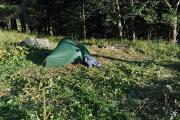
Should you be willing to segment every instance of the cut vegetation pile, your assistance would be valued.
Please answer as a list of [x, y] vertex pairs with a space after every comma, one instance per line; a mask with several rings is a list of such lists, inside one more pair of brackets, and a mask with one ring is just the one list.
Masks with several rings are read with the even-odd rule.
[[[36, 37], [32, 35], [21, 34], [16, 32], [6, 32], [0, 31], [0, 37], [1, 41], [0, 46], [0, 78], [1, 82], [0, 89], [0, 119], [6, 120], [9, 119], [30, 119], [34, 120], [39, 118], [44, 120], [49, 119], [57, 120], [62, 119], [73, 119], [88, 120], [95, 119], [99, 120], [110, 119], [114, 120], [119, 119], [125, 120], [138, 119], [142, 119], [146, 120], [151, 119], [180, 119], [180, 47], [177, 45], [162, 43], [155, 43], [147, 41], [138, 41], [130, 42], [126, 41], [104, 40], [93, 40], [82, 41], [82, 43], [86, 44], [91, 54], [101, 61], [103, 66], [100, 68], [87, 68], [82, 65], [71, 65], [61, 68], [46, 68], [39, 65], [43, 62], [40, 50], [32, 50], [14, 45], [27, 37]], [[49, 39], [55, 39], [50, 37]]]

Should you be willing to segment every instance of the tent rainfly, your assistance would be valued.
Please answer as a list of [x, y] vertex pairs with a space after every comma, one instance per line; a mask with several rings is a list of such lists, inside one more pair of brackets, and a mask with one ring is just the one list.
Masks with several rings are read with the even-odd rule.
[[63, 66], [67, 64], [76, 63], [82, 62], [85, 58], [85, 56], [89, 54], [89, 52], [85, 46], [74, 41], [68, 38], [65, 38], [61, 40], [60, 41], [57, 46], [51, 54], [47, 56], [46, 61], [44, 62], [46, 62], [45, 66], [48, 67], [59, 67]]

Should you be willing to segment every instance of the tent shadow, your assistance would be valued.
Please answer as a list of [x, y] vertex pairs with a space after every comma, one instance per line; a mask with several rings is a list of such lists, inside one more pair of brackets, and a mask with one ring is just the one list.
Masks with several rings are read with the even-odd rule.
[[73, 64], [78, 64], [82, 63], [82, 60], [80, 56], [78, 57], [75, 59], [73, 60], [75, 61], [71, 63]]
[[53, 50], [46, 49], [40, 48], [31, 47], [23, 45], [19, 42], [12, 42], [11, 41], [10, 46], [16, 47], [17, 46], [28, 48], [27, 49], [28, 54], [26, 56], [26, 60], [30, 61], [35, 64], [39, 65], [43, 65], [44, 62], [46, 58]]
[[29, 51], [29, 53], [26, 57], [26, 59], [31, 61], [35, 64], [40, 65], [44, 65], [44, 62], [46, 58], [52, 51], [52, 50], [43, 49], [37, 48], [30, 48]]
[[168, 61], [164, 63], [161, 65], [170, 69], [172, 69], [178, 72], [180, 72], [180, 62], [176, 62]]

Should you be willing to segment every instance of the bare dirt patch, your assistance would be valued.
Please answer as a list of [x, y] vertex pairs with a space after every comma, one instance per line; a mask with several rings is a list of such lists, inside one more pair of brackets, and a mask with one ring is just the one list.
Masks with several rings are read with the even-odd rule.
[[114, 46], [110, 46], [103, 48], [99, 48], [94, 46], [90, 48], [90, 53], [94, 56], [100, 58], [102, 60], [117, 61], [144, 61], [148, 59], [150, 57], [146, 55], [135, 50], [135, 48], [133, 48], [126, 46], [121, 46], [123, 47], [119, 46], [120, 47]]

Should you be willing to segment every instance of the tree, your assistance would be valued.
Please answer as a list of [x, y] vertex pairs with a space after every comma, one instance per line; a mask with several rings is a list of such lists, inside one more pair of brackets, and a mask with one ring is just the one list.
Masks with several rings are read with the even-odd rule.
[[83, 8], [82, 11], [83, 25], [83, 35], [84, 39], [87, 37], [86, 32], [86, 21], [85, 8], [85, 0], [81, 0], [83, 1], [82, 4], [83, 7], [81, 8]]
[[131, 13], [130, 18], [130, 39], [133, 41], [136, 37], [134, 24], [134, 20], [135, 16], [134, 11], [134, 0], [130, 0]]
[[16, 18], [18, 18], [20, 11], [20, 10], [19, 6], [15, 4], [11, 4], [8, 2], [9, 3], [4, 4], [6, 3], [1, 4], [0, 9], [0, 21], [5, 24], [7, 24], [4, 26], [8, 29], [17, 29], [16, 20]]
[[135, 8], [135, 15], [140, 17], [145, 21], [144, 28], [145, 28], [144, 31], [145, 35], [144, 33], [144, 38], [150, 40], [152, 31], [152, 28], [153, 24], [158, 23], [157, 20], [158, 22], [157, 4], [158, 6], [159, 2], [158, 0], [150, 0], [152, 1], [146, 0], [142, 0], [144, 1], [140, 1], [135, 4], [137, 4]]
[[164, 14], [164, 16], [163, 16], [165, 20], [166, 21], [170, 24], [170, 28], [169, 30], [170, 34], [169, 39], [172, 43], [176, 43], [177, 41], [177, 32], [178, 34], [177, 30], [178, 24], [177, 25], [178, 21], [178, 9], [180, 4], [180, 0], [163, 0], [163, 1], [168, 8], [169, 12]]
[[118, 37], [121, 39], [123, 35], [123, 31], [122, 22], [121, 23], [122, 20], [121, 11], [119, 3], [120, 1], [119, 0], [115, 0], [116, 2], [115, 1], [117, 8], [117, 14], [118, 18], [117, 16], [118, 20], [117, 18], [117, 23], [119, 35]]

